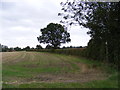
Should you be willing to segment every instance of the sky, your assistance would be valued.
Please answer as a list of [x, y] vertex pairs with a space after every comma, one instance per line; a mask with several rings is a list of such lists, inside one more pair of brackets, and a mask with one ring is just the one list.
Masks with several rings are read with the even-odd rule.
[[[64, 1], [65, 2], [67, 0], [0, 0], [0, 42], [2, 45], [6, 45], [9, 47], [16, 47], [18, 46], [22, 48], [27, 47], [25, 46], [35, 47], [40, 44], [44, 47], [47, 45], [45, 44], [41, 44], [38, 42], [37, 38], [40, 34], [41, 35], [40, 29], [44, 28], [50, 23], [60, 23], [60, 20], [63, 20], [63, 18], [59, 16], [58, 17], [58, 13], [63, 12], [61, 11], [62, 5], [61, 7], [60, 2]], [[90, 36], [88, 35], [87, 34], [88, 29], [84, 28], [82, 28], [79, 26], [73, 26], [68, 28], [68, 32], [70, 33], [71, 42], [66, 44], [62, 44], [62, 46], [87, 46], [88, 41], [90, 40]]]

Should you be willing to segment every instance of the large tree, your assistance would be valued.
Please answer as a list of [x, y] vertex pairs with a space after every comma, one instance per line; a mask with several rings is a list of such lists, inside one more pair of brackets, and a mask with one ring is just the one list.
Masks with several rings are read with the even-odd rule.
[[112, 63], [117, 63], [117, 62], [119, 59], [120, 42], [119, 37], [120, 39], [120, 25], [119, 27], [120, 22], [118, 22], [118, 21], [120, 17], [120, 3], [116, 2], [81, 2], [81, 0], [75, 0], [72, 2], [68, 0], [64, 3], [62, 2], [61, 4], [63, 8], [61, 9], [65, 12], [63, 13], [59, 13], [59, 15], [63, 15], [64, 21], [60, 21], [62, 22], [66, 22], [70, 25], [74, 24], [78, 24], [83, 26], [87, 28], [89, 28], [89, 30], [88, 34], [90, 34], [91, 38], [91, 39], [88, 44], [88, 50], [87, 55], [92, 58], [100, 60], [104, 60], [108, 61]]
[[47, 25], [47, 27], [40, 30], [42, 34], [41, 36], [37, 37], [38, 41], [41, 43], [52, 45], [50, 46], [53, 47], [55, 49], [60, 47], [61, 43], [71, 42], [69, 41], [71, 41], [70, 36], [70, 35], [65, 28], [65, 27], [60, 24], [51, 23]]

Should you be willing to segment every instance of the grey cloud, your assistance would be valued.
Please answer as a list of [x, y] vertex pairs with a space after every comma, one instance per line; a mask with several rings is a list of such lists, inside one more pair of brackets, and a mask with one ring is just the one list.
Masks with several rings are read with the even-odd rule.
[[0, 9], [3, 10], [9, 10], [14, 7], [15, 4], [12, 2], [6, 2], [0, 1], [0, 5], [1, 5]]
[[[59, 21], [63, 18], [56, 15], [60, 12], [61, 7], [60, 4], [60, 2], [64, 0], [56, 0], [58, 1], [52, 0], [22, 0], [21, 2], [17, 2], [21, 0], [16, 0], [13, 2], [0, 2], [1, 5], [2, 3], [2, 7], [0, 8], [1, 12], [0, 16], [1, 24], [2, 29], [1, 29], [0, 33], [2, 33], [2, 35], [0, 37], [0, 42], [9, 46], [15, 46], [19, 45], [22, 47], [27, 45], [32, 46], [37, 46], [35, 45], [39, 43], [38, 42], [36, 38], [40, 35], [40, 29], [46, 27], [46, 25], [52, 22], [59, 23]], [[77, 45], [78, 41], [76, 42], [75, 38], [79, 37], [83, 37], [87, 34], [83, 31], [78, 31], [81, 29], [74, 27], [72, 28], [75, 30], [71, 30], [71, 37], [72, 41], [71, 44], [74, 45], [74, 44]], [[89, 41], [85, 41], [86, 44]], [[20, 43], [19, 41], [20, 39]], [[79, 43], [80, 45], [80, 42]]]

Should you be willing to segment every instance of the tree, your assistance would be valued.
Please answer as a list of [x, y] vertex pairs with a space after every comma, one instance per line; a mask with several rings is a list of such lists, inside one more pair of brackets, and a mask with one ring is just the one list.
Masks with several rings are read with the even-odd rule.
[[61, 22], [67, 22], [69, 25], [76, 24], [76, 23], [90, 29], [88, 33], [91, 37], [91, 39], [88, 44], [88, 50], [87, 54], [88, 56], [98, 60], [104, 60], [108, 61], [112, 63], [118, 63], [119, 58], [120, 58], [119, 54], [120, 46], [120, 39], [119, 41], [120, 35], [120, 25], [119, 27], [120, 22], [118, 21], [120, 17], [120, 3], [116, 2], [82, 2], [79, 0], [75, 0], [72, 2], [71, 2], [68, 0], [64, 3], [62, 2], [61, 4], [63, 8], [61, 9], [65, 12], [63, 13], [59, 13], [59, 15], [63, 15], [63, 18], [66, 20]]
[[41, 45], [36, 45], [36, 49], [43, 49]]
[[9, 52], [15, 51], [13, 50], [15, 49], [11, 47], [10, 49], [9, 47]]
[[21, 51], [21, 48], [17, 47], [15, 47], [14, 50], [17, 51]]
[[46, 47], [46, 49], [53, 49], [53, 47], [48, 44]]
[[2, 49], [2, 52], [7, 52], [9, 48], [7, 47], [9, 46], [1, 45]]
[[63, 46], [62, 49], [65, 49], [67, 47]]
[[28, 51], [30, 50], [30, 46], [28, 46], [24, 48], [22, 49]]
[[38, 37], [37, 38], [40, 43], [42, 43], [46, 44], [44, 43], [48, 44], [55, 49], [59, 48], [61, 44], [62, 43], [66, 43], [67, 41], [67, 43], [71, 41], [70, 36], [70, 35], [67, 31], [64, 26], [63, 26], [59, 24], [51, 23], [47, 25], [47, 27], [40, 30], [42, 33], [42, 35]]
[[33, 48], [32, 46], [31, 50], [35, 50], [34, 46]]
[[0, 52], [2, 52], [2, 45], [0, 43]]

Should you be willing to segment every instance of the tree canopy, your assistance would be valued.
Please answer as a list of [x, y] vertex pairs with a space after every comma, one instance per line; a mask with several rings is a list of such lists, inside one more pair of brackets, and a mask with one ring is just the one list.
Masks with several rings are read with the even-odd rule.
[[36, 49], [43, 49], [41, 45], [36, 45]]
[[20, 51], [23, 50], [19, 47], [15, 47], [14, 50], [16, 51]]
[[30, 50], [30, 46], [28, 46], [24, 48], [22, 49], [28, 51]]
[[120, 47], [119, 47], [120, 42], [119, 37], [120, 39], [120, 25], [119, 27], [120, 22], [118, 21], [120, 17], [120, 3], [118, 2], [82, 2], [79, 0], [74, 0], [73, 2], [68, 0], [64, 3], [62, 1], [61, 6], [62, 4], [62, 9], [64, 12], [65, 13], [60, 13], [57, 15], [63, 16], [64, 19], [65, 20], [60, 22], [66, 23], [65, 22], [69, 24], [70, 25], [74, 24], [78, 24], [90, 29], [89, 30], [88, 34], [91, 36], [91, 39], [88, 44], [88, 49], [87, 53], [88, 57], [92, 57], [92, 58], [100, 60], [104, 60], [108, 61], [112, 63], [117, 63], [118, 59], [120, 58], [119, 53]]
[[42, 34], [41, 36], [37, 37], [38, 41], [41, 43], [48, 44], [55, 49], [61, 47], [59, 46], [63, 43], [67, 43], [71, 41], [70, 36], [70, 35], [65, 28], [65, 27], [60, 24], [51, 23], [47, 25], [47, 27], [40, 30]]
[[53, 47], [48, 44], [45, 48], [48, 49], [53, 49]]

